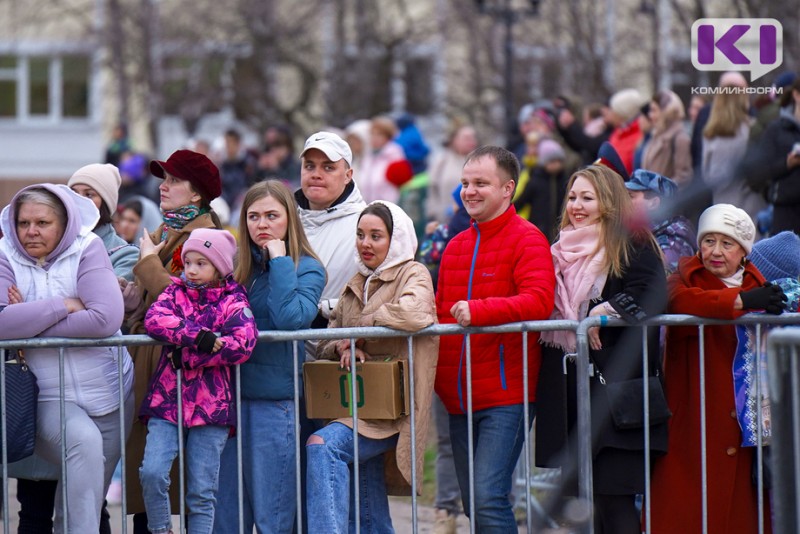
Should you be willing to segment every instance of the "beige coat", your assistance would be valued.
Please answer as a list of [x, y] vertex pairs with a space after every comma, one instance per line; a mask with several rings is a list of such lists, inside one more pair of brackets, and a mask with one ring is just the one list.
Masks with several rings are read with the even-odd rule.
[[[157, 256], [153, 255], [140, 259], [134, 267], [135, 282], [142, 293], [142, 303], [137, 310], [132, 313], [128, 320], [131, 334], [145, 334], [143, 321], [146, 311], [171, 282], [170, 276], [179, 276], [182, 269], [176, 267], [173, 272], [173, 256], [186, 240], [193, 229], [218, 227], [210, 214], [203, 214], [191, 221], [181, 230], [169, 230], [166, 239], [166, 244]], [[131, 514], [145, 511], [139, 478], [139, 470], [143, 457], [147, 431], [146, 426], [139, 421], [138, 413], [149, 386], [150, 379], [158, 364], [161, 353], [161, 345], [148, 345], [128, 348], [134, 364], [134, 377], [135, 410], [132, 416], [134, 421], [126, 448], [126, 474], [127, 510]], [[177, 471], [173, 468], [171, 490], [173, 501], [173, 510], [177, 510], [177, 490], [178, 486]], [[154, 243], [159, 243], [163, 224], [150, 235]]]
[[692, 181], [693, 171], [693, 165], [690, 148], [691, 139], [683, 128], [681, 121], [677, 120], [661, 132], [655, 132], [646, 146], [642, 159], [642, 168], [661, 174], [671, 179], [682, 188], [686, 186]]
[[[347, 284], [329, 322], [329, 328], [364, 326], [384, 326], [406, 331], [416, 331], [436, 322], [435, 300], [430, 274], [423, 265], [414, 261], [407, 261], [378, 273], [369, 279], [368, 300], [363, 302], [364, 286], [368, 279], [364, 274], [358, 273]], [[416, 457], [417, 493], [421, 493], [425, 445], [431, 413], [431, 403], [438, 352], [438, 336], [419, 336], [413, 340], [415, 393]], [[359, 420], [359, 434], [374, 439], [383, 439], [400, 432], [396, 451], [385, 455], [385, 474], [388, 493], [394, 495], [411, 495], [411, 450], [410, 415], [396, 420]], [[393, 355], [400, 359], [408, 359], [407, 337], [366, 339], [360, 348], [370, 356]], [[334, 341], [327, 341], [320, 344], [321, 358], [338, 359]], [[352, 427], [352, 419], [344, 418], [336, 421]]]

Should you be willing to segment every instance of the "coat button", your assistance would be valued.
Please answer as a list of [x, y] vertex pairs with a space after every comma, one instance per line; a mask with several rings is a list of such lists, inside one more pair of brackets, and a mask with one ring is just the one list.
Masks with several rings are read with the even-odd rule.
[[727, 447], [726, 454], [729, 456], [735, 456], [737, 452], [737, 449], [734, 447], [729, 447], [728, 449]]
[[733, 410], [731, 410], [730, 414], [733, 419], [737, 419], [737, 413], [735, 409]]

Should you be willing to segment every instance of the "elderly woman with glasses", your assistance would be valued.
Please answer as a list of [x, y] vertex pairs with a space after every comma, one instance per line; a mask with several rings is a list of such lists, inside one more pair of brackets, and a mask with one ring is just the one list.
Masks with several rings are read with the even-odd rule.
[[[700, 359], [699, 328], [695, 326], [668, 327], [665, 361], [666, 395], [673, 415], [669, 427], [669, 453], [655, 463], [652, 485], [652, 524], [654, 533], [702, 533], [701, 397], [705, 394], [707, 469], [707, 496], [709, 533], [758, 533], [757, 490], [751, 479], [751, 469], [756, 453], [755, 449], [742, 447], [742, 435], [736, 416], [732, 371], [737, 339], [733, 324], [704, 327], [704, 359]], [[729, 204], [716, 204], [703, 211], [698, 224], [698, 255], [681, 259], [677, 272], [668, 279], [669, 313], [689, 314], [718, 319], [734, 319], [750, 311], [760, 310], [779, 315], [784, 310], [786, 297], [778, 286], [765, 283], [764, 277], [746, 257], [752, 250], [755, 234], [754, 223], [745, 211]], [[701, 363], [705, 373], [705, 391], [700, 390]], [[766, 515], [766, 532], [770, 532], [769, 519]]]

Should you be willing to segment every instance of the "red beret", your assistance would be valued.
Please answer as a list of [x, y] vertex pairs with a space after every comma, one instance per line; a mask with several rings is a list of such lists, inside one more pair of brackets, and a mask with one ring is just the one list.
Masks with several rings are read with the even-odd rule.
[[179, 179], [189, 181], [195, 190], [206, 200], [210, 202], [221, 195], [221, 180], [219, 171], [215, 164], [204, 155], [190, 150], [177, 150], [165, 161], [154, 160], [150, 162], [150, 173], [159, 178], [165, 178], [165, 172]]

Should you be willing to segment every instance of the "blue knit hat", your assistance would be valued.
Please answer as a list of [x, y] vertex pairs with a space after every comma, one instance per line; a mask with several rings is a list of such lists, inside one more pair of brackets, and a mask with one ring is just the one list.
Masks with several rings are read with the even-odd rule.
[[452, 197], [457, 205], [459, 206], [459, 209], [464, 209], [464, 205], [463, 200], [461, 197], [462, 184], [459, 183], [455, 188], [452, 193]]
[[782, 278], [790, 278], [797, 279], [800, 275], [800, 237], [791, 231], [784, 231], [771, 237], [757, 242], [753, 247], [748, 257], [768, 281], [772, 281]]

